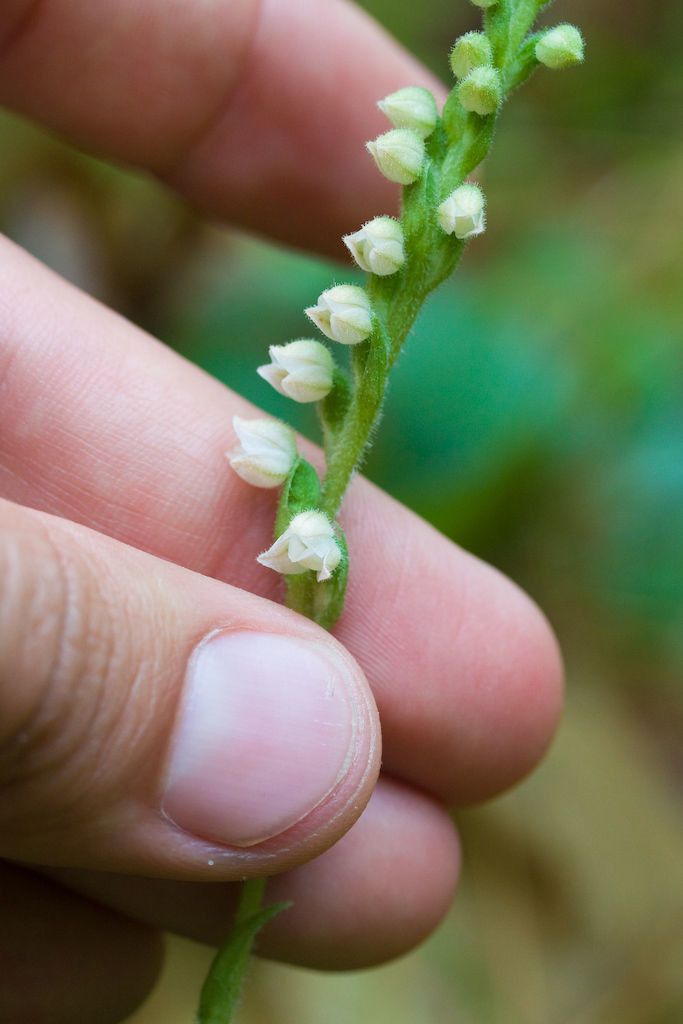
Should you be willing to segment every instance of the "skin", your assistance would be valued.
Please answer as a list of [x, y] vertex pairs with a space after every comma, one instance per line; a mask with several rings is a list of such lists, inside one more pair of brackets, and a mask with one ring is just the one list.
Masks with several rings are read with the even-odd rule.
[[[435, 927], [451, 901], [458, 870], [458, 844], [446, 808], [489, 798], [525, 776], [546, 749], [561, 711], [562, 673], [556, 642], [542, 614], [514, 584], [455, 546], [361, 478], [351, 488], [341, 517], [354, 557], [347, 607], [331, 641], [308, 621], [278, 606], [282, 583], [250, 555], [269, 545], [274, 495], [249, 488], [227, 470], [223, 452], [232, 445], [231, 416], [255, 414], [243, 400], [136, 328], [68, 285], [5, 240], [0, 248], [0, 853], [7, 860], [0, 868], [0, 1021], [118, 1021], [133, 1009], [153, 984], [160, 961], [160, 927], [212, 942], [221, 941], [240, 875], [279, 872], [269, 887], [273, 898], [294, 898], [295, 908], [268, 927], [260, 944], [263, 954], [311, 966], [343, 968], [379, 962], [409, 949]], [[148, 169], [212, 215], [294, 245], [341, 255], [340, 235], [396, 204], [396, 190], [377, 174], [362, 144], [385, 128], [374, 101], [404, 84], [441, 88], [371, 20], [342, 0], [207, 0], [189, 5], [181, 0], [5, 0], [0, 11], [0, 101], [92, 150]], [[158, 813], [158, 788], [189, 651], [211, 629], [228, 624], [332, 644], [355, 681], [371, 739], [378, 736], [373, 697], [382, 726], [382, 775], [374, 786], [380, 746], [375, 743], [338, 791], [286, 834], [244, 851], [223, 850], [209, 868], [206, 844], [171, 827]], [[143, 655], [152, 668], [136, 676]]]

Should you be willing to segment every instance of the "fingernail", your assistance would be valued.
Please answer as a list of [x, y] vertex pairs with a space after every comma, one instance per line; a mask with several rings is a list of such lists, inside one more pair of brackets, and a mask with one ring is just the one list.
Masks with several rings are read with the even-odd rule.
[[321, 803], [346, 774], [352, 761], [355, 733], [355, 706], [347, 668], [331, 648], [292, 637], [244, 632], [221, 632], [199, 645], [190, 660], [179, 719], [173, 738], [162, 810], [180, 828], [222, 844], [247, 847], [284, 832]]

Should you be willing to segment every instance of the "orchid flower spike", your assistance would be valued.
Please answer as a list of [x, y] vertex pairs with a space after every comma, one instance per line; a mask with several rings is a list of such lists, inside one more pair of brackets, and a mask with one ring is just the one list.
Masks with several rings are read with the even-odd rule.
[[332, 389], [335, 365], [332, 355], [324, 345], [314, 340], [298, 339], [282, 346], [273, 345], [269, 347], [270, 364], [258, 367], [257, 373], [280, 393], [300, 403], [316, 402], [324, 399]]
[[328, 580], [341, 561], [342, 553], [335, 537], [333, 525], [323, 512], [316, 510], [307, 510], [296, 515], [284, 532], [267, 551], [258, 556], [257, 561], [261, 564], [283, 574], [300, 574], [308, 570], [316, 571], [318, 583]]
[[274, 488], [282, 485], [289, 476], [298, 456], [295, 434], [291, 428], [280, 421], [267, 419], [256, 419], [248, 420], [235, 416], [233, 420], [233, 426], [240, 445], [231, 452], [226, 453], [231, 467], [241, 479], [255, 487], [264, 488]]
[[367, 339], [372, 331], [372, 311], [369, 297], [362, 287], [351, 285], [338, 285], [324, 291], [319, 297], [316, 305], [307, 308], [305, 312], [312, 322], [330, 339], [346, 345], [355, 345]]

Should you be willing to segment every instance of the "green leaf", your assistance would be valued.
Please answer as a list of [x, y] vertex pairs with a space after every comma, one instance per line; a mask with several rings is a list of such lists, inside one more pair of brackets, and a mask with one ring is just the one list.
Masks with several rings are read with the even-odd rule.
[[301, 456], [295, 463], [289, 477], [282, 490], [276, 516], [274, 535], [276, 539], [284, 533], [294, 516], [305, 510], [318, 508], [320, 504], [320, 482], [315, 468]]
[[321, 420], [324, 431], [330, 435], [330, 441], [342, 425], [351, 401], [351, 387], [346, 373], [338, 367], [335, 367], [332, 389], [325, 399], [318, 406]]
[[465, 129], [468, 115], [459, 100], [457, 86], [450, 91], [444, 105], [442, 115], [443, 122], [448, 136], [452, 144], [458, 143]]
[[406, 249], [410, 261], [424, 259], [429, 255], [425, 251], [424, 225], [425, 221], [424, 211], [430, 209], [434, 195], [434, 163], [428, 156], [425, 160], [421, 176], [414, 184], [404, 187], [402, 195], [402, 203], [401, 222], [404, 232]]

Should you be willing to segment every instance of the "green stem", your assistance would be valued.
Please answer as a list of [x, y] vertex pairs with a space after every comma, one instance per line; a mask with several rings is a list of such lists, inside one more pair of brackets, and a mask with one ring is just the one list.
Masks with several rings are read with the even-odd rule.
[[336, 439], [334, 453], [327, 463], [327, 469], [322, 488], [321, 509], [332, 519], [336, 518], [343, 497], [353, 474], [360, 463], [369, 444], [373, 429], [379, 418], [381, 402], [372, 408], [361, 408], [360, 403], [354, 402], [344, 422], [342, 430]]
[[241, 883], [240, 890], [240, 896], [235, 916], [234, 923], [236, 927], [241, 925], [249, 918], [258, 912], [261, 908], [267, 882], [267, 877], [248, 879]]
[[258, 920], [267, 878], [256, 878], [244, 881], [241, 886], [239, 901], [230, 933], [214, 959], [202, 990], [196, 1024], [229, 1024], [239, 1001], [253, 945], [258, 929], [249, 929], [249, 922]]

